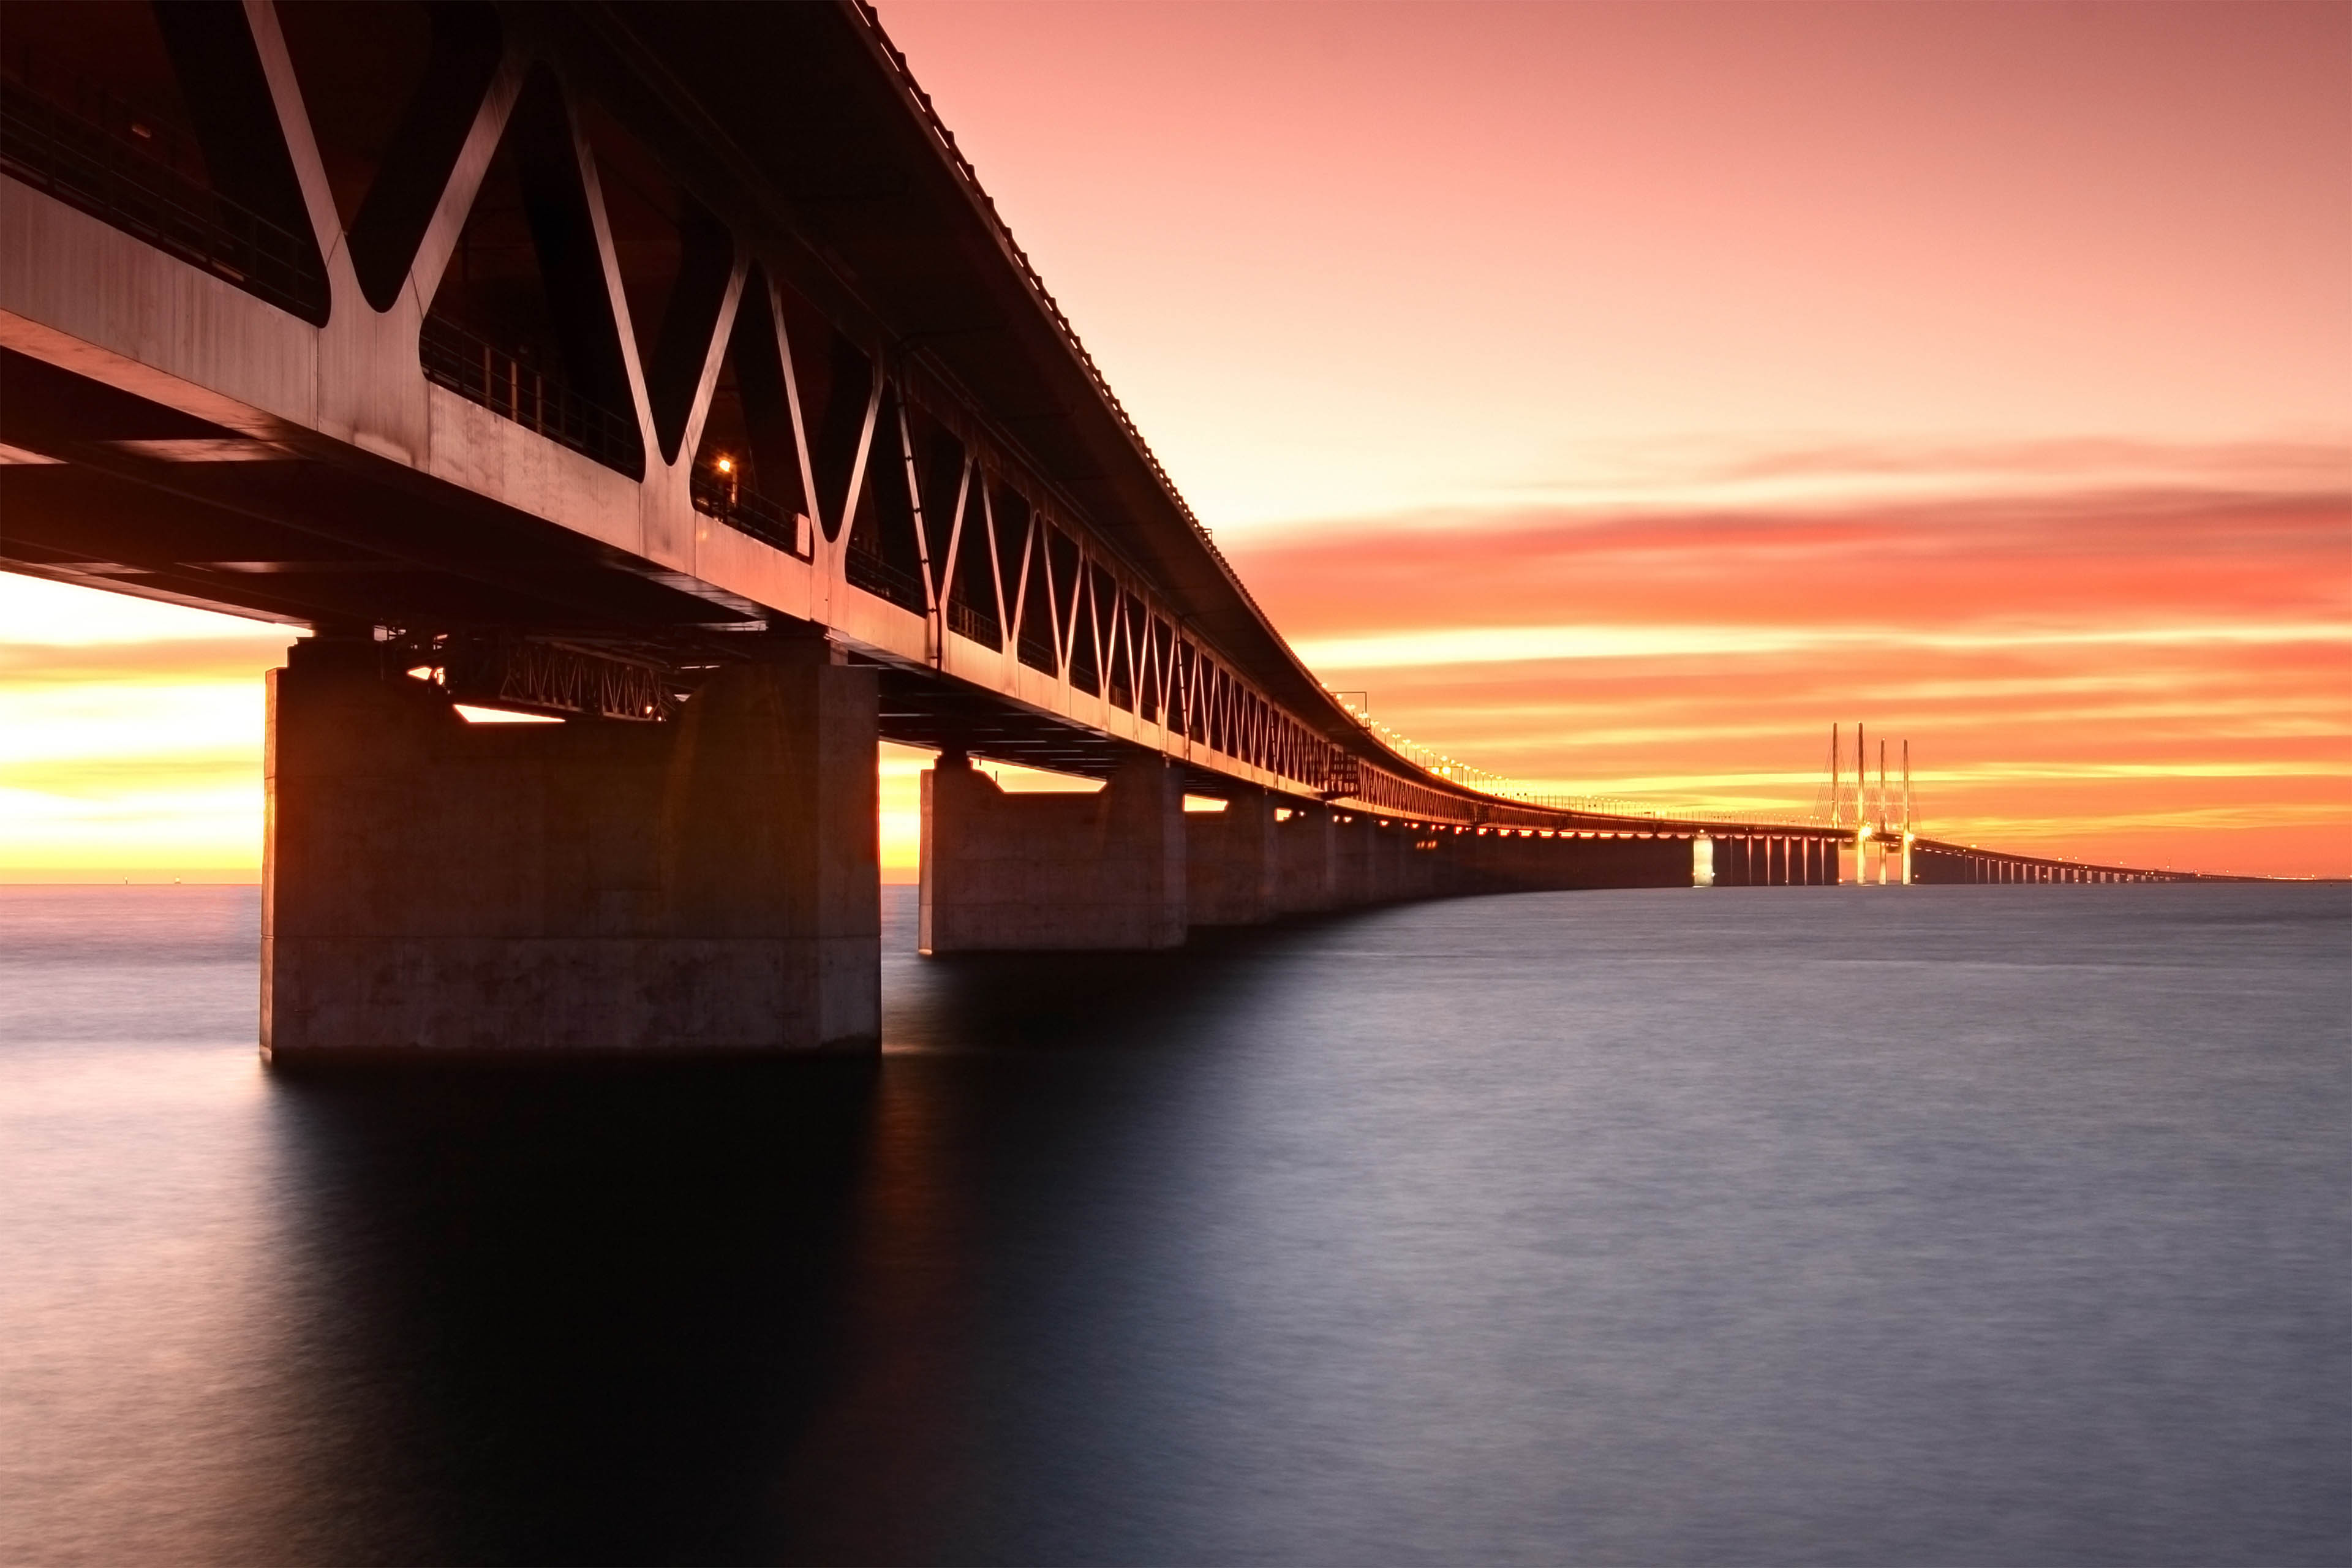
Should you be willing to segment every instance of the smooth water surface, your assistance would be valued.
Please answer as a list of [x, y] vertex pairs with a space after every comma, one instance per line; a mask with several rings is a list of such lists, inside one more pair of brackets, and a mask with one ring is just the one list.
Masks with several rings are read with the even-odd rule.
[[1417, 1563], [2292, 1563], [2346, 1561], [2352, 1528], [2352, 889], [2305, 886], [1635, 890], [1455, 900], [1238, 934], [1155, 957], [919, 961], [904, 889], [892, 889], [881, 1061], [729, 1069], [271, 1076], [256, 1063], [254, 889], [0, 889], [0, 1560], [17, 1562], [867, 1561]]

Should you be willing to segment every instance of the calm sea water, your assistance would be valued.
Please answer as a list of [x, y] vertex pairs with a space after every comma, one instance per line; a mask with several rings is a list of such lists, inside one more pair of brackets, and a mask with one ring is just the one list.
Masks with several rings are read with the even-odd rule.
[[1235, 936], [1164, 957], [931, 963], [911, 957], [910, 906], [892, 889], [887, 1051], [878, 1063], [731, 1070], [272, 1078], [254, 1059], [256, 895], [252, 889], [0, 889], [0, 1558], [13, 1563], [716, 1561], [2203, 1564], [2344, 1562], [2352, 1547], [2352, 896], [2340, 887], [1679, 890], [1539, 895], [1426, 904]]

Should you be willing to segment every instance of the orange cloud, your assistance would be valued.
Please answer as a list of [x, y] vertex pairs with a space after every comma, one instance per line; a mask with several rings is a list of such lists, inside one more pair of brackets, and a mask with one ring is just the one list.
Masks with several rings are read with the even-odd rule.
[[1941, 836], [2107, 858], [2282, 874], [2352, 874], [2352, 489], [2148, 482], [2110, 489], [1946, 495], [1841, 506], [1526, 510], [1477, 522], [1463, 516], [1338, 523], [1227, 543], [1254, 592], [1329, 684], [1370, 689], [1375, 716], [1420, 742], [1560, 793], [1623, 795], [1720, 809], [1804, 809], [1826, 779], [1828, 726], [1862, 719], [1890, 742], [1907, 736], [1929, 828]]

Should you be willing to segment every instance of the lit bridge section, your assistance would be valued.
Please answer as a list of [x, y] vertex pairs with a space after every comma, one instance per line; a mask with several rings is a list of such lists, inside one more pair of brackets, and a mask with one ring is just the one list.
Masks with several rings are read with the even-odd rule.
[[[17, 0], [0, 57], [0, 568], [310, 628], [272, 679], [264, 910], [264, 1047], [282, 1058], [412, 1049], [770, 1049], [870, 1047], [878, 1026], [873, 748], [880, 737], [939, 750], [925, 787], [925, 949], [1171, 946], [1191, 928], [1403, 897], [1505, 888], [1834, 881], [1840, 828], [1637, 817], [1505, 798], [1417, 763], [1325, 691], [1262, 613], [1150, 453], [868, 10], [858, 5], [79, 5]], [[1004, 796], [972, 758], [1106, 780], [1094, 796]], [[568, 719], [561, 725], [468, 727], [457, 701]]]
[[9, 568], [322, 627], [379, 627], [429, 663], [444, 648], [475, 669], [534, 640], [663, 672], [680, 697], [782, 618], [820, 626], [882, 679], [887, 737], [1103, 777], [1139, 747], [1178, 761], [1199, 789], [1232, 782], [1437, 822], [1542, 818], [1430, 776], [1352, 721], [1288, 650], [1175, 491], [1036, 279], [867, 13], [825, 7], [418, 8], [406, 18], [350, 7], [132, 7], [128, 38], [72, 5], [12, 7], [5, 130]]

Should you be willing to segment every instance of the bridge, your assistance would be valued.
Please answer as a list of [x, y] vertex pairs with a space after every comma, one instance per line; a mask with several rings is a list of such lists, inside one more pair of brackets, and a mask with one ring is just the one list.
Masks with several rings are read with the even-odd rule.
[[[1861, 879], [1863, 822], [1722, 822], [1602, 811], [1503, 796], [1371, 730], [1305, 668], [1191, 512], [1035, 274], [871, 12], [862, 5], [145, 4], [100, 8], [17, 0], [0, 44], [0, 568], [310, 628], [270, 679], [263, 936], [263, 1050], [280, 1060], [375, 1049], [868, 1048], [878, 1032], [877, 740], [936, 749], [923, 791], [921, 932], [926, 952], [1174, 946], [1192, 929], [1403, 898], [1526, 888], [1807, 884]], [[1920, 839], [1904, 823], [1909, 880], [2080, 880], [2156, 875], [1981, 852]], [[1093, 795], [1004, 794], [974, 761], [1029, 765], [1105, 781]], [[469, 726], [459, 703], [568, 720], [563, 724]]]

